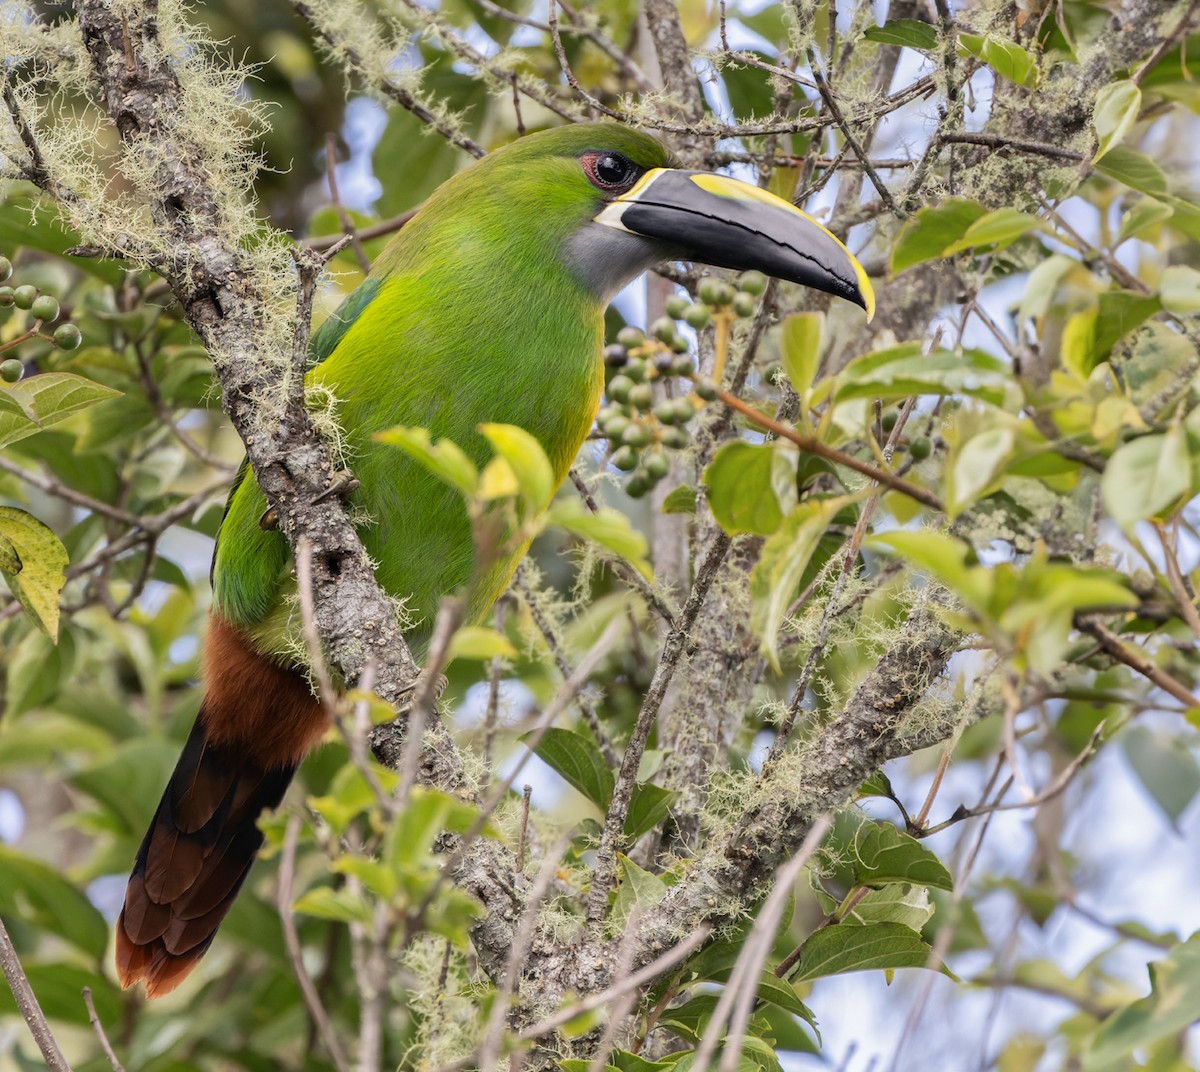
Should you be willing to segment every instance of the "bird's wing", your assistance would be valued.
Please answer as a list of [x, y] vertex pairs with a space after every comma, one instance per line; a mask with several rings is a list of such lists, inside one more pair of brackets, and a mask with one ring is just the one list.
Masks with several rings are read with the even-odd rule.
[[333, 314], [329, 316], [311, 336], [309, 348], [309, 368], [322, 362], [331, 355], [347, 331], [377, 295], [381, 286], [380, 279], [373, 276], [368, 278], [347, 297]]

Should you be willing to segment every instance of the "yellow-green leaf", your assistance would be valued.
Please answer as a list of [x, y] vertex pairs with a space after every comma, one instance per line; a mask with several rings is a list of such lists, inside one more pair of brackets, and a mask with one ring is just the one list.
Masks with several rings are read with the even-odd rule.
[[1120, 80], [1103, 87], [1097, 95], [1093, 115], [1093, 122], [1098, 136], [1098, 148], [1092, 162], [1098, 161], [1114, 147], [1120, 144], [1137, 118], [1141, 105], [1141, 89], [1130, 80]]
[[434, 443], [427, 428], [397, 426], [375, 435], [377, 440], [400, 448], [429, 469], [439, 478], [455, 487], [464, 495], [473, 495], [478, 487], [479, 475], [473, 462], [454, 442], [444, 438]]
[[476, 626], [462, 626], [454, 634], [450, 642], [447, 661], [451, 661], [458, 658], [473, 660], [489, 660], [494, 657], [513, 658], [517, 657], [517, 651], [510, 641], [502, 634], [491, 628]]
[[802, 312], [786, 317], [781, 326], [780, 347], [783, 366], [794, 390], [802, 397], [812, 384], [817, 370], [823, 321], [823, 315], [818, 312]]
[[120, 392], [71, 373], [45, 373], [26, 378], [12, 385], [0, 384], [0, 447], [17, 441], [62, 421], [83, 410], [121, 394]]
[[496, 453], [507, 461], [517, 479], [522, 495], [529, 509], [535, 512], [542, 510], [548, 505], [556, 487], [553, 470], [543, 448], [536, 438], [528, 432], [514, 425], [493, 423], [479, 424], [479, 431], [488, 439]]
[[19, 572], [5, 571], [10, 589], [23, 606], [34, 618], [37, 624], [50, 639], [57, 642], [59, 622], [59, 597], [65, 582], [65, 570], [69, 560], [68, 552], [53, 531], [24, 510], [10, 507], [0, 507], [0, 535], [12, 548], [19, 562]]

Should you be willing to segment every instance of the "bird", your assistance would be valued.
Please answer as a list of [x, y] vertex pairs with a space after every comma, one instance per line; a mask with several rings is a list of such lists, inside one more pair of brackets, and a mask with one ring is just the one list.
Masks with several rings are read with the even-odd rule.
[[[830, 231], [788, 201], [727, 175], [679, 168], [655, 136], [616, 123], [581, 123], [525, 135], [485, 156], [441, 185], [391, 240], [361, 284], [313, 334], [307, 383], [335, 397], [342, 449], [358, 485], [347, 497], [380, 586], [406, 606], [415, 653], [424, 649], [441, 597], [456, 592], [466, 600], [466, 621], [479, 623], [506, 587], [526, 547], [515, 547], [475, 577], [471, 526], [461, 495], [411, 458], [373, 437], [395, 425], [417, 426], [455, 443], [480, 467], [492, 453], [478, 426], [486, 421], [517, 425], [539, 441], [560, 485], [591, 428], [604, 389], [603, 316], [610, 299], [641, 273], [664, 260], [694, 261], [732, 270], [755, 270], [841, 297], [873, 313], [873, 291], [864, 269]], [[144, 980], [147, 997], [163, 996], [178, 987], [208, 949], [262, 845], [258, 816], [279, 804], [300, 762], [325, 734], [331, 714], [314, 693], [297, 634], [296, 586], [285, 536], [266, 523], [268, 503], [244, 462], [226, 504], [212, 565], [213, 596], [202, 661], [203, 694], [196, 720], [137, 853], [116, 927], [116, 971], [124, 988]]]

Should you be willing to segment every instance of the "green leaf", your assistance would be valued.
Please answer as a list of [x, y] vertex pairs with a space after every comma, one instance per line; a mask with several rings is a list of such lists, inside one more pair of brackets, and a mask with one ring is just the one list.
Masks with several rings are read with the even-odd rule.
[[683, 484], [673, 488], [664, 498], [659, 511], [664, 514], [695, 514], [697, 503], [697, 490], [693, 485]]
[[1002, 208], [986, 214], [972, 223], [960, 238], [945, 248], [942, 254], [948, 256], [967, 249], [983, 246], [994, 246], [997, 250], [1005, 248], [1019, 238], [1043, 226], [1043, 221], [1036, 216], [1010, 208]]
[[937, 47], [937, 29], [928, 23], [913, 19], [890, 19], [881, 26], [871, 26], [864, 31], [864, 37], [880, 43], [907, 47], [926, 52], [934, 52]]
[[73, 415], [107, 400], [120, 396], [121, 392], [71, 373], [55, 372], [30, 376], [11, 385], [0, 383], [0, 446], [4, 446], [64, 421]]
[[486, 661], [496, 657], [511, 659], [516, 658], [518, 654], [517, 650], [505, 636], [494, 629], [480, 626], [460, 626], [451, 639], [447, 656], [447, 662], [457, 659], [480, 660]]
[[531, 512], [540, 512], [548, 506], [557, 486], [551, 464], [541, 444], [532, 434], [517, 426], [509, 424], [485, 423], [479, 425], [479, 431], [488, 439], [496, 453], [508, 463], [517, 479], [522, 497]]
[[605, 506], [593, 514], [577, 499], [568, 499], [553, 505], [545, 514], [545, 523], [595, 542], [626, 562], [647, 580], [653, 580], [653, 571], [648, 559], [648, 545], [645, 535], [635, 528], [625, 514]]
[[22, 567], [20, 556], [12, 542], [0, 534], [0, 572], [10, 576], [19, 573]]
[[839, 402], [859, 398], [878, 399], [884, 402], [907, 398], [914, 395], [940, 395], [965, 394], [998, 405], [1004, 402], [1012, 374], [1005, 363], [980, 350], [967, 349], [960, 354], [940, 349], [924, 355], [920, 343], [908, 343], [862, 355], [849, 362], [838, 376], [834, 388], [834, 399]]
[[[572, 786], [596, 805], [602, 812], [607, 811], [614, 789], [614, 776], [592, 738], [561, 728], [551, 727], [543, 735], [534, 748], [534, 752]], [[526, 740], [532, 735], [525, 735], [522, 740]]]
[[1099, 171], [1122, 183], [1151, 196], [1161, 197], [1167, 194], [1168, 186], [1165, 173], [1152, 159], [1144, 154], [1121, 145], [1117, 145], [1110, 149], [1096, 166]]
[[428, 430], [424, 428], [396, 426], [374, 436], [378, 441], [398, 447], [422, 464], [442, 480], [454, 487], [465, 496], [473, 495], [478, 488], [479, 474], [474, 462], [455, 444], [446, 438], [434, 443]]
[[942, 967], [931, 947], [916, 931], [900, 923], [877, 923], [865, 925], [833, 925], [815, 932], [803, 943], [797, 971], [792, 977], [794, 983], [833, 975], [863, 970], [931, 967], [936, 970]]
[[771, 666], [779, 673], [778, 631], [795, 596], [801, 578], [826, 529], [843, 506], [852, 501], [851, 496], [825, 499], [811, 499], [797, 506], [783, 521], [776, 532], [766, 541], [751, 574], [750, 587], [752, 602], [752, 628], [761, 641], [764, 654]]
[[1126, 757], [1145, 790], [1162, 810], [1174, 827], [1178, 828], [1179, 817], [1187, 808], [1200, 790], [1200, 765], [1185, 744], [1175, 738], [1135, 725], [1126, 728], [1120, 736]]
[[890, 272], [893, 277], [908, 268], [942, 256], [950, 245], [961, 239], [971, 225], [988, 213], [979, 202], [958, 198], [949, 198], [938, 205], [924, 208], [918, 211], [915, 218], [902, 226], [893, 245]]
[[627, 813], [624, 831], [628, 844], [633, 845], [643, 835], [656, 828], [664, 821], [677, 794], [671, 791], [651, 783], [637, 783], [634, 788]]
[[[40, 963], [23, 958], [23, 969], [44, 1013], [48, 1020], [75, 1024], [85, 1029], [89, 1027], [88, 1013], [81, 996], [83, 986], [91, 989], [98, 1018], [107, 1025], [118, 1025], [121, 1021], [122, 1011], [125, 1006], [119, 990], [100, 973], [59, 961]], [[10, 989], [4, 985], [0, 990], [0, 1016], [17, 1015], [18, 1011]], [[46, 1065], [40, 1061], [27, 1067], [44, 1069]]]
[[920, 932], [935, 912], [927, 886], [907, 883], [892, 883], [877, 889], [873, 889], [857, 903], [846, 920], [867, 924], [886, 922], [902, 924]]
[[473, 826], [478, 817], [478, 810], [471, 805], [445, 792], [425, 787], [414, 787], [406, 806], [394, 821], [388, 836], [386, 856], [389, 861], [411, 870], [426, 866], [432, 861], [434, 843], [443, 832], [464, 833]]
[[1151, 992], [1148, 996], [1125, 1006], [1105, 1020], [1094, 1036], [1084, 1058], [1084, 1072], [1107, 1072], [1111, 1068], [1126, 1068], [1129, 1054], [1184, 1031], [1195, 1019], [1200, 1003], [1200, 934], [1196, 934], [1172, 950], [1165, 959], [1149, 965]]
[[335, 890], [326, 886], [320, 886], [308, 891], [293, 904], [293, 911], [298, 914], [342, 922], [370, 924], [375, 916], [372, 904], [364, 895], [354, 893], [347, 889]]
[[54, 532], [27, 512], [13, 507], [0, 507], [0, 536], [15, 552], [20, 564], [19, 572], [4, 571], [9, 588], [45, 634], [53, 641], [57, 641], [59, 624], [59, 598], [66, 580], [65, 571], [69, 561], [66, 549]]
[[669, 888], [661, 878], [644, 870], [620, 852], [618, 856], [620, 882], [609, 920], [610, 931], [619, 934], [630, 922], [634, 915], [640, 916], [662, 900]]
[[1123, 529], [1131, 528], [1137, 521], [1169, 515], [1182, 498], [1189, 494], [1191, 487], [1191, 463], [1185, 432], [1176, 424], [1165, 433], [1143, 436], [1124, 444], [1113, 453], [1101, 478], [1101, 488], [1104, 504], [1110, 515]]
[[830, 865], [839, 882], [847, 887], [856, 886], [880, 887], [899, 882], [916, 884], [937, 889], [953, 890], [953, 881], [948, 871], [935, 854], [918, 841], [888, 823], [870, 820], [860, 812], [848, 809], [840, 813], [824, 845], [823, 854], [832, 861]]
[[992, 34], [978, 34], [960, 33], [958, 42], [967, 52], [989, 66], [999, 75], [1021, 86], [1034, 87], [1038, 79], [1037, 63], [1032, 53], [1016, 43]]
[[1193, 315], [1200, 312], [1200, 271], [1185, 265], [1172, 265], [1163, 270], [1159, 285], [1159, 292], [1163, 308], [1177, 315]]
[[985, 572], [967, 563], [972, 550], [966, 543], [948, 535], [930, 530], [894, 530], [871, 537], [868, 542], [873, 546], [889, 546], [911, 564], [920, 567], [938, 579], [973, 609], [981, 611], [986, 609], [992, 590], [991, 581]]
[[1103, 87], [1096, 96], [1093, 117], [1093, 122], [1098, 138], [1098, 147], [1092, 163], [1097, 162], [1122, 141], [1136, 120], [1140, 111], [1142, 98], [1140, 87], [1130, 80], [1119, 80]]
[[98, 963], [104, 958], [108, 940], [108, 925], [84, 893], [46, 864], [0, 844], [0, 872], [4, 877], [0, 885], [0, 902], [5, 914], [31, 923], [54, 934], [87, 953]]
[[823, 320], [823, 314], [816, 312], [803, 312], [788, 316], [781, 325], [780, 348], [782, 363], [793, 389], [802, 397], [812, 385], [818, 368]]
[[1173, 215], [1174, 209], [1169, 205], [1150, 197], [1143, 197], [1123, 214], [1119, 228], [1118, 239], [1122, 241], [1140, 234], [1164, 222]]
[[795, 453], [775, 443], [757, 445], [734, 440], [722, 446], [704, 472], [703, 481], [707, 489], [709, 505], [715, 519], [731, 535], [742, 533], [769, 535], [777, 530], [784, 517], [784, 504], [795, 502]]
[[990, 429], [972, 437], [959, 447], [947, 469], [948, 483], [946, 502], [950, 516], [954, 517], [978, 498], [1004, 473], [1006, 463], [1013, 455], [1017, 441], [1012, 428], [1002, 427]]

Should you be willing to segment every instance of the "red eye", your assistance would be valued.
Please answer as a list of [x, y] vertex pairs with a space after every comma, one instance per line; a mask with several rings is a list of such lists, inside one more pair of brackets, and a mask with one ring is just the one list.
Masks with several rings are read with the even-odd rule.
[[631, 161], [619, 153], [594, 151], [586, 153], [581, 157], [581, 164], [590, 181], [601, 190], [619, 190], [631, 186], [640, 173], [640, 169]]

